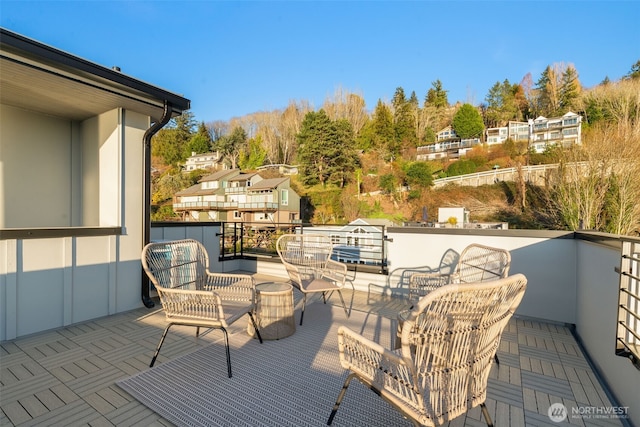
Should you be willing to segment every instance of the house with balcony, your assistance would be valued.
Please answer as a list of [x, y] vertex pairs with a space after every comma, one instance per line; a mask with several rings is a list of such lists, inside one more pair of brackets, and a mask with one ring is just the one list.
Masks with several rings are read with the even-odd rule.
[[491, 128], [487, 128], [485, 132], [485, 140], [488, 145], [492, 145], [501, 144], [508, 139], [515, 141], [528, 141], [530, 137], [530, 127], [527, 122], [509, 121], [507, 126]]
[[291, 223], [300, 219], [300, 197], [290, 187], [290, 178], [276, 178], [264, 179], [259, 173], [243, 173], [238, 169], [221, 171], [204, 177], [196, 184], [175, 194], [173, 206], [174, 212], [180, 212], [184, 221], [216, 221], [270, 223]]
[[416, 160], [423, 161], [430, 160], [434, 160], [446, 158], [456, 159], [462, 157], [475, 146], [481, 143], [480, 138], [460, 138], [451, 126], [448, 126], [436, 133], [436, 142], [432, 144], [417, 147], [417, 151]]
[[581, 144], [581, 127], [582, 117], [575, 113], [569, 112], [561, 117], [549, 118], [541, 116], [528, 122], [531, 127], [531, 135], [530, 146], [535, 152], [540, 153], [544, 152], [547, 147], [556, 145], [565, 148]]
[[200, 169], [213, 169], [217, 168], [221, 161], [221, 157], [218, 151], [215, 152], [199, 153], [192, 152], [192, 155], [187, 158], [183, 167], [183, 172], [189, 172]]

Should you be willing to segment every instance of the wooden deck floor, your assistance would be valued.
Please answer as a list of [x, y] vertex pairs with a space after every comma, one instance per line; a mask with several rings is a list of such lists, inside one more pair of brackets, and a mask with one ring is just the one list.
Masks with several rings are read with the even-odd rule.
[[[158, 306], [152, 310], [145, 308], [28, 337], [0, 343], [0, 426], [63, 425], [119, 426], [142, 425], [168, 426], [173, 425], [138, 402], [116, 385], [116, 381], [146, 369], [165, 325], [164, 316]], [[546, 412], [552, 403], [562, 403], [567, 407], [607, 407], [612, 405], [568, 328], [561, 325], [513, 318], [503, 336], [498, 354], [501, 363], [492, 367], [487, 404], [496, 426], [623, 425], [619, 419], [574, 417], [570, 415], [564, 423], [553, 423]], [[218, 338], [214, 332], [195, 340], [192, 328], [173, 327], [167, 338], [157, 363], [172, 359], [209, 344]], [[346, 294], [355, 310], [372, 311], [391, 318], [407, 306], [403, 300], [360, 292]], [[480, 411], [476, 408], [467, 415], [458, 418], [451, 425], [483, 426]], [[231, 333], [239, 333], [246, 324], [241, 320]]]

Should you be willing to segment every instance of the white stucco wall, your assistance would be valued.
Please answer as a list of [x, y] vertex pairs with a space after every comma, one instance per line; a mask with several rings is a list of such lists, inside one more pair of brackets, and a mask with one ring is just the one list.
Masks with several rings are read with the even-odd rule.
[[389, 270], [419, 266], [427, 266], [437, 268], [444, 253], [450, 249], [460, 254], [467, 245], [477, 243], [506, 249], [511, 252], [512, 262], [509, 274], [522, 273], [528, 278], [527, 291], [518, 309], [518, 314], [560, 322], [576, 323], [576, 242], [571, 238], [561, 238], [562, 232], [542, 237], [531, 237], [532, 233], [524, 231], [520, 238], [517, 231], [511, 229], [508, 235], [500, 236], [499, 232], [492, 235], [468, 235], [463, 232], [448, 234], [426, 234], [403, 233], [390, 231], [386, 234], [394, 241], [388, 243]]

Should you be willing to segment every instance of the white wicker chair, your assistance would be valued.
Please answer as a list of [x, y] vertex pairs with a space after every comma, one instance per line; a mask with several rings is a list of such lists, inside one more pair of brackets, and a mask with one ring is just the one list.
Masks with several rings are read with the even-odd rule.
[[251, 275], [213, 273], [209, 271], [209, 260], [207, 252], [203, 245], [195, 240], [187, 239], [147, 244], [143, 249], [141, 259], [144, 269], [157, 291], [169, 325], [165, 329], [150, 364], [151, 368], [154, 364], [170, 327], [174, 325], [196, 326], [196, 337], [201, 327], [221, 329], [224, 335], [228, 372], [228, 376], [232, 377], [227, 327], [246, 314], [249, 315], [261, 344], [262, 340], [253, 315], [255, 304], [255, 282]]
[[409, 298], [411, 302], [415, 303], [423, 296], [443, 285], [451, 283], [465, 283], [489, 281], [507, 277], [509, 271], [511, 259], [509, 251], [501, 249], [478, 244], [471, 244], [464, 249], [459, 258], [453, 273], [439, 271], [434, 273], [415, 273], [410, 277], [409, 286]]
[[405, 321], [402, 332], [402, 347], [397, 351], [388, 350], [343, 326], [338, 330], [340, 359], [342, 367], [350, 371], [329, 418], [327, 424], [331, 425], [352, 378], [356, 378], [397, 409], [416, 425], [436, 426], [450, 421], [476, 406], [480, 405], [487, 424], [492, 425], [491, 418], [485, 406], [486, 393], [491, 361], [497, 350], [501, 334], [524, 295], [527, 280], [521, 273], [495, 281], [445, 285], [433, 291], [419, 301]]
[[303, 295], [303, 302], [300, 321], [302, 326], [307, 294], [321, 292], [325, 303], [327, 298], [326, 294], [337, 291], [347, 316], [349, 316], [341, 290], [347, 281], [347, 268], [345, 264], [332, 260], [333, 246], [328, 236], [316, 234], [286, 234], [277, 239], [276, 248], [281, 260], [287, 271], [291, 282]]

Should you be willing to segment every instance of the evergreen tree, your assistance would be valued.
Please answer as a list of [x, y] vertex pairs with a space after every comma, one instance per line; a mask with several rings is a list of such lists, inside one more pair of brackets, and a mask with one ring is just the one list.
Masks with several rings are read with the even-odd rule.
[[400, 152], [400, 144], [397, 143], [393, 118], [393, 115], [389, 107], [380, 100], [378, 100], [371, 122], [372, 144], [372, 148], [382, 150], [387, 158], [395, 156]]
[[330, 176], [330, 181], [343, 189], [348, 183], [356, 170], [360, 165], [359, 159], [355, 149], [355, 142], [353, 128], [350, 122], [344, 118], [333, 123], [335, 130], [335, 139], [339, 149], [336, 156], [333, 160], [333, 170]]
[[452, 126], [458, 136], [464, 139], [467, 138], [478, 138], [481, 136], [484, 129], [484, 124], [481, 116], [477, 109], [470, 104], [463, 104], [453, 117]]
[[176, 138], [179, 149], [183, 148], [191, 139], [194, 133], [194, 129], [196, 126], [195, 118], [193, 113], [189, 111], [185, 111], [179, 116], [173, 119], [174, 127], [175, 125], [176, 134], [175, 138]]
[[417, 110], [419, 107], [419, 102], [415, 92], [416, 91], [412, 91], [411, 95], [408, 102], [411, 106], [412, 109]]
[[631, 69], [627, 75], [624, 77], [627, 79], [635, 79], [640, 78], [640, 60], [639, 60], [634, 64], [632, 65]]
[[402, 106], [407, 102], [404, 91], [405, 90], [401, 87], [397, 87], [395, 91], [394, 95], [392, 99], [392, 104], [394, 111], [394, 116], [397, 115]]
[[[402, 143], [408, 143], [415, 146], [416, 138], [416, 113], [412, 111], [412, 105], [411, 100], [407, 100], [402, 87], [398, 87], [392, 100], [394, 112], [394, 122], [396, 143], [390, 151], [391, 158], [395, 158], [401, 150]], [[417, 97], [415, 101], [417, 104]], [[412, 95], [415, 97], [415, 93]]]
[[521, 109], [523, 105], [526, 106], [526, 100], [524, 97], [524, 93], [520, 85], [510, 83], [506, 78], [503, 83], [497, 82], [491, 87], [485, 99], [487, 103], [486, 115], [487, 125], [491, 127], [501, 126], [505, 126], [509, 120], [521, 120], [522, 114]]
[[197, 131], [191, 138], [184, 148], [184, 154], [185, 158], [190, 156], [194, 153], [199, 154], [209, 152], [211, 149], [213, 142], [209, 131], [203, 122], [201, 122], [198, 127]]
[[556, 68], [558, 67], [547, 66], [541, 75], [536, 85], [536, 104], [537, 114], [549, 117], [555, 116], [559, 112], [560, 106], [560, 86], [559, 77]]
[[445, 108], [449, 106], [447, 92], [443, 88], [442, 83], [439, 79], [431, 83], [433, 87], [428, 90], [425, 100], [425, 106], [428, 105], [438, 108]]
[[240, 151], [238, 163], [239, 167], [244, 170], [252, 170], [256, 169], [264, 164], [266, 157], [266, 151], [263, 147], [262, 138], [259, 134], [256, 138], [249, 139], [248, 144]]
[[319, 184], [325, 186], [331, 183], [342, 186], [346, 183], [347, 179], [356, 169], [357, 161], [353, 131], [349, 122], [343, 119], [333, 123], [322, 108], [317, 112], [308, 112], [303, 120], [300, 132], [297, 136], [298, 146], [298, 161], [300, 165], [300, 178], [303, 184], [309, 186]]
[[167, 126], [159, 131], [154, 137], [152, 141], [152, 154], [163, 158], [164, 164], [169, 165], [176, 166], [184, 161], [191, 153], [187, 148], [194, 132], [195, 122], [193, 113], [186, 111], [170, 121]]
[[187, 144], [184, 149], [184, 157], [186, 158], [190, 156], [194, 153], [198, 154], [205, 153], [209, 152], [211, 148], [210, 147], [209, 143], [205, 137], [199, 134], [195, 134], [190, 140]]
[[517, 110], [515, 120], [522, 121], [531, 115], [530, 114], [529, 101], [528, 101], [525, 88], [520, 84], [513, 84], [512, 88], [513, 90], [513, 101]]
[[427, 188], [433, 184], [433, 173], [430, 167], [426, 162], [417, 161], [408, 163], [403, 167], [406, 177], [407, 184], [413, 189], [422, 189]]
[[450, 123], [447, 114], [447, 110], [449, 106], [447, 95], [447, 91], [443, 89], [441, 80], [432, 81], [432, 87], [427, 92], [422, 110], [420, 111], [419, 132], [423, 141], [426, 142], [431, 140], [430, 135], [431, 133], [426, 130], [430, 128], [434, 133]]
[[213, 139], [210, 131], [207, 127], [203, 121], [198, 125], [198, 127], [196, 133], [199, 136], [206, 140], [209, 146], [209, 151], [213, 145]]
[[581, 93], [581, 86], [578, 78], [578, 74], [576, 70], [573, 66], [569, 66], [562, 75], [560, 93], [560, 113], [563, 114], [571, 110], [575, 110]]

